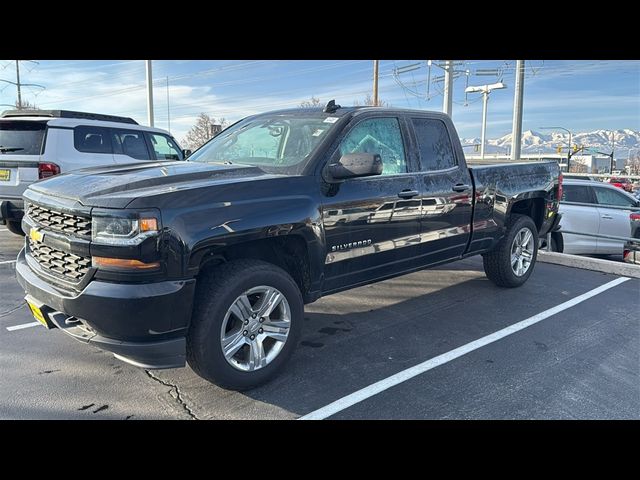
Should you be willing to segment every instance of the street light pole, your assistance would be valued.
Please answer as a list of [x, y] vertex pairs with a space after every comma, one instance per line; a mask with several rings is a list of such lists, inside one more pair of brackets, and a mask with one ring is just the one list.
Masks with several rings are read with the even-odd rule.
[[152, 65], [151, 60], [145, 60], [146, 70], [147, 96], [147, 100], [148, 120], [149, 126], [153, 127], [154, 125], [153, 97], [153, 86], [152, 69]]
[[569, 143], [567, 159], [567, 172], [570, 172], [570, 161], [572, 154], [572, 132], [566, 128], [557, 126], [552, 126], [554, 127], [538, 127], [542, 130], [550, 130], [557, 129], [562, 130], [568, 133], [569, 135]]
[[465, 93], [469, 93], [478, 92], [482, 93], [483, 97], [482, 129], [481, 132], [481, 159], [485, 158], [486, 130], [488, 100], [488, 97], [492, 90], [499, 89], [503, 89], [507, 86], [500, 82], [494, 84], [478, 86], [470, 86], [465, 89]]
[[481, 141], [481, 159], [484, 160], [485, 156], [486, 132], [487, 110], [488, 100], [489, 96], [489, 92], [485, 90], [482, 94], [483, 96], [483, 109], [482, 118]]

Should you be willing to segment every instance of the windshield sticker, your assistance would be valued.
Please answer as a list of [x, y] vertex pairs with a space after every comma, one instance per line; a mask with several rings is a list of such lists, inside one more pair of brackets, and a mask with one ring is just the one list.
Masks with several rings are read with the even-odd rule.
[[332, 124], [338, 121], [339, 117], [327, 117], [326, 119], [325, 117], [324, 123], [330, 123]]
[[317, 137], [321, 135], [325, 130], [321, 129], [317, 129], [313, 132], [312, 136], [315, 137]]

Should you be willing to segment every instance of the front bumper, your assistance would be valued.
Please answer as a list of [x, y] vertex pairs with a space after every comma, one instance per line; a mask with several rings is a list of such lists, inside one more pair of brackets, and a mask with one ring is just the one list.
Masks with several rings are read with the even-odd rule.
[[11, 199], [4, 198], [6, 199], [0, 199], [0, 224], [4, 224], [8, 221], [19, 221], [22, 219], [24, 212], [24, 202], [25, 201], [11, 198]]
[[45, 316], [51, 323], [79, 341], [90, 343], [115, 354], [118, 358], [143, 368], [169, 368], [185, 366], [186, 342], [185, 335], [190, 321], [195, 284], [195, 280], [171, 281], [142, 284], [118, 284], [93, 280], [80, 292], [65, 291], [45, 281], [33, 272], [26, 261], [24, 248], [17, 257], [16, 270], [17, 280], [31, 298], [36, 300]]

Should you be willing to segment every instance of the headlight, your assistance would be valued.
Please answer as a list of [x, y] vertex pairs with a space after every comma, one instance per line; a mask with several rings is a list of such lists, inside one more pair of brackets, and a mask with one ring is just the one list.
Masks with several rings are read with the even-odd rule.
[[152, 217], [136, 218], [95, 215], [92, 218], [92, 241], [102, 244], [130, 246], [140, 244], [144, 239], [158, 234], [158, 220]]

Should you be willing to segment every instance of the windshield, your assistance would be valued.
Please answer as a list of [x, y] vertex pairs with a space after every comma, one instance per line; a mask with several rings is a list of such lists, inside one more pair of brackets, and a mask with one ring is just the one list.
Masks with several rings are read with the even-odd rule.
[[338, 119], [319, 112], [315, 114], [268, 114], [243, 120], [222, 132], [189, 157], [189, 161], [212, 163], [253, 165], [272, 173], [300, 174], [304, 168], [312, 153]]
[[0, 121], [0, 155], [5, 154], [30, 155], [40, 155], [42, 152], [44, 135], [46, 128], [46, 123], [42, 122], [24, 121]]

